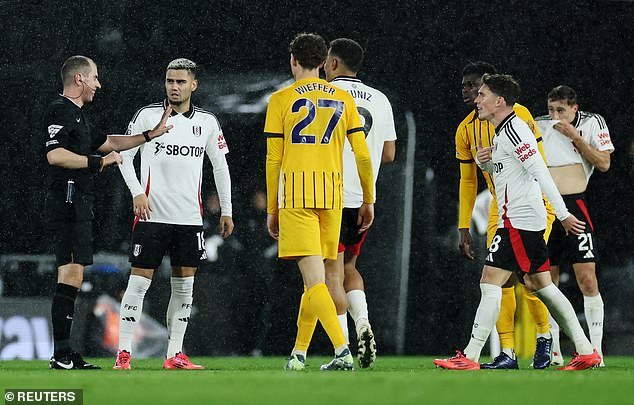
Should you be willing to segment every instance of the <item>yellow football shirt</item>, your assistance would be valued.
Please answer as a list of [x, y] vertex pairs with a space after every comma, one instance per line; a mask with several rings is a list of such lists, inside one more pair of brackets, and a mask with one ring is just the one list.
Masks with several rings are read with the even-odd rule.
[[[472, 213], [477, 193], [477, 174], [475, 161], [477, 140], [482, 139], [482, 147], [488, 147], [492, 145], [492, 141], [495, 134], [495, 128], [490, 122], [478, 119], [476, 110], [474, 110], [461, 122], [457, 129], [455, 138], [456, 156], [460, 163], [459, 220], [458, 228], [470, 228]], [[516, 103], [513, 108], [517, 116], [527, 123], [529, 127], [534, 134], [538, 144], [538, 149], [546, 162], [541, 135], [529, 110], [525, 107]], [[493, 197], [492, 204], [495, 204], [496, 197], [492, 174], [481, 171]], [[497, 214], [497, 209], [490, 211]], [[548, 203], [546, 208], [552, 210]]]
[[264, 132], [267, 137], [267, 209], [269, 213], [276, 213], [279, 208], [343, 209], [342, 157], [344, 140], [347, 135], [355, 154], [364, 194], [364, 202], [373, 203], [372, 169], [364, 131], [354, 100], [348, 92], [338, 88], [319, 78], [307, 78], [298, 81], [274, 93], [270, 98], [267, 110]]

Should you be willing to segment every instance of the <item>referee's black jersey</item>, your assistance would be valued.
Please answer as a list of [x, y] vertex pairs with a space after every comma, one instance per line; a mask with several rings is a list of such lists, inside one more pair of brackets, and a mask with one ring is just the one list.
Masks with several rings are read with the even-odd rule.
[[[91, 136], [90, 127], [83, 113], [82, 109], [66, 97], [59, 95], [48, 107], [44, 116], [42, 126], [45, 135], [46, 149], [47, 153], [57, 148], [63, 148], [79, 155], [86, 156], [95, 152], [108, 139], [105, 134]], [[66, 169], [56, 166], [49, 165], [47, 173], [47, 186], [49, 190], [66, 190], [68, 180], [73, 180], [76, 190], [92, 196], [94, 187], [92, 175], [88, 168], [80, 169]]]

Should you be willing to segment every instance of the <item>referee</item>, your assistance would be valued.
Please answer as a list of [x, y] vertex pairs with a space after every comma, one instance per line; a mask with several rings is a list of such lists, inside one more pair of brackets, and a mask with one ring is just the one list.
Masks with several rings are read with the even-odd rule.
[[[97, 369], [101, 367], [83, 361], [80, 354], [72, 350], [69, 342], [76, 296], [83, 279], [84, 266], [92, 264], [92, 231], [94, 188], [93, 175], [99, 174], [106, 166], [122, 163], [122, 159], [117, 151], [131, 148], [164, 134], [173, 128], [164, 126], [172, 109], [166, 109], [159, 124], [151, 130], [135, 135], [125, 136], [97, 134], [93, 136], [82, 108], [93, 100], [96, 91], [101, 88], [96, 63], [86, 56], [72, 56], [66, 60], [61, 69], [63, 92], [50, 103], [43, 118], [48, 166], [47, 179], [46, 211], [49, 232], [55, 250], [58, 279], [52, 302], [52, 320], [54, 340], [54, 351], [49, 367], [56, 369]], [[108, 153], [104, 158], [95, 152]]]

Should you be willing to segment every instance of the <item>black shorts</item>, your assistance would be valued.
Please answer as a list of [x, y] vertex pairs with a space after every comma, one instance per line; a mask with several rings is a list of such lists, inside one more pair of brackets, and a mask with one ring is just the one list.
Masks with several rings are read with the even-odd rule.
[[93, 240], [92, 227], [92, 218], [93, 196], [76, 193], [71, 204], [65, 202], [65, 192], [54, 190], [48, 190], [46, 200], [47, 229], [52, 245], [51, 250], [55, 252], [57, 266], [74, 263], [86, 266], [93, 263], [92, 244]]
[[578, 235], [571, 234], [567, 235], [560, 221], [555, 221], [548, 243], [551, 264], [555, 266], [561, 265], [563, 259], [567, 259], [572, 264], [577, 263], [596, 262], [597, 258], [597, 253], [595, 247], [593, 222], [592, 222], [585, 201], [585, 194], [578, 194], [563, 196], [564, 201], [570, 213], [580, 220], [586, 222], [585, 232]]
[[520, 281], [522, 280], [524, 274], [548, 271], [550, 270], [548, 252], [544, 238], [544, 231], [534, 231], [520, 230], [513, 228], [498, 228], [490, 246], [488, 252], [485, 262], [486, 265], [512, 271], [517, 274]]
[[92, 231], [92, 221], [67, 222], [59, 221], [49, 222], [49, 233], [51, 237], [56, 259], [56, 264], [58, 267], [66, 264], [73, 263], [80, 264], [86, 266], [93, 263], [92, 240], [93, 240]]
[[169, 253], [171, 266], [197, 267], [206, 257], [203, 230], [202, 226], [180, 225], [145, 222], [137, 222], [133, 230], [132, 241], [130, 256], [130, 261], [133, 267], [145, 269], [155, 269], [160, 265], [165, 254]]
[[368, 231], [359, 234], [359, 229], [361, 226], [357, 224], [359, 208], [344, 208], [342, 214], [342, 221], [340, 233], [338, 253], [349, 252], [357, 256], [360, 254], [360, 250], [365, 240]]

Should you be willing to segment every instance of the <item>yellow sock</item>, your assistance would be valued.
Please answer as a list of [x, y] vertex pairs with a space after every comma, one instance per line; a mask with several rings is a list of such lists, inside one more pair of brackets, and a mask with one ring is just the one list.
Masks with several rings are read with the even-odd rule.
[[513, 286], [508, 288], [502, 288], [502, 296], [500, 314], [496, 323], [496, 327], [499, 335], [501, 348], [507, 349], [515, 349], [514, 330], [514, 319], [516, 307], [516, 300]]
[[334, 348], [337, 348], [346, 345], [346, 340], [337, 317], [337, 313], [336, 308], [327, 287], [323, 282], [312, 287], [305, 292], [309, 305], [310, 310], [315, 314], [321, 323], [332, 343]]
[[526, 301], [528, 309], [531, 314], [536, 326], [537, 333], [542, 334], [550, 332], [550, 327], [548, 317], [548, 310], [544, 303], [537, 297], [527, 288], [523, 286], [524, 290], [524, 294]]
[[304, 292], [301, 299], [297, 322], [297, 327], [298, 327], [294, 350], [298, 350], [303, 352], [307, 352], [314, 331], [317, 323], [317, 315], [311, 310], [308, 299], [308, 292]]

